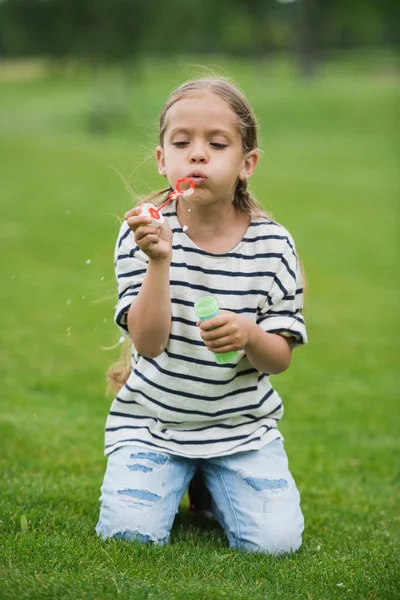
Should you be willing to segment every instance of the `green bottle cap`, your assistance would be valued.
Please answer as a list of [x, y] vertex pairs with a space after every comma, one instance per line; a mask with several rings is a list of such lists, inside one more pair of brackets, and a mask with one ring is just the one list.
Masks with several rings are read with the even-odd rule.
[[195, 306], [194, 304], [196, 314], [199, 318], [203, 319], [209, 316], [213, 315], [218, 312], [219, 308], [218, 309], [218, 304], [215, 298], [211, 296], [204, 296], [195, 302]]

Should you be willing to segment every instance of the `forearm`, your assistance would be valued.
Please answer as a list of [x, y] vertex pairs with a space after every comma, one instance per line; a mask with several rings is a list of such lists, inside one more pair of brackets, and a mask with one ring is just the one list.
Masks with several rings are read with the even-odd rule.
[[292, 350], [289, 341], [282, 336], [276, 334], [272, 334], [264, 331], [255, 323], [251, 323], [249, 334], [249, 341], [244, 348], [244, 350], [251, 364], [258, 370], [264, 373], [273, 374], [278, 374], [286, 370], [290, 366], [292, 355]]
[[135, 347], [139, 353], [146, 357], [152, 358], [158, 356], [165, 348], [168, 342], [171, 325], [171, 308], [169, 274], [170, 264], [168, 260], [162, 261], [150, 260], [145, 278], [138, 295], [129, 309], [127, 320], [129, 333]]

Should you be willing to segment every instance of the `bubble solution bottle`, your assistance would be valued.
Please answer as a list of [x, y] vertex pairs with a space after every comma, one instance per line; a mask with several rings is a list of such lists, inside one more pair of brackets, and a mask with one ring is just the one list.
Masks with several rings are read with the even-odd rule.
[[[195, 302], [194, 306], [196, 314], [202, 322], [212, 318], [219, 314], [219, 309], [218, 304], [215, 298], [211, 296], [204, 296]], [[214, 353], [215, 359], [218, 364], [224, 364], [234, 362], [237, 356], [238, 352], [236, 351], [228, 351], [230, 352], [218, 353]]]

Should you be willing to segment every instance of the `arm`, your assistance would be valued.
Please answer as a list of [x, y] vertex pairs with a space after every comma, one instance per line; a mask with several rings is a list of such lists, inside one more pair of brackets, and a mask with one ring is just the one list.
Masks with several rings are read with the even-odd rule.
[[255, 368], [261, 372], [271, 374], [278, 374], [284, 371], [290, 366], [292, 357], [292, 345], [291, 347], [292, 338], [286, 338], [280, 335], [272, 334], [265, 332], [257, 325], [249, 320], [249, 341], [243, 348], [250, 362]]
[[244, 350], [251, 364], [259, 371], [270, 374], [277, 374], [283, 372], [290, 366], [293, 348], [308, 341], [303, 318], [301, 314], [303, 293], [303, 284], [301, 271], [294, 248], [294, 241], [290, 239], [291, 244], [287, 243], [282, 254], [282, 258], [264, 304], [259, 307], [259, 314], [256, 323], [239, 314], [228, 311], [221, 311], [220, 315], [197, 325], [201, 328], [201, 337], [208, 348], [216, 353], [238, 350]]
[[169, 277], [170, 261], [154, 261], [150, 260], [147, 272], [139, 293], [129, 309], [127, 320], [129, 334], [138, 352], [145, 357], [153, 358], [159, 355], [165, 348], [168, 342], [171, 323], [171, 311]]
[[244, 350], [251, 364], [259, 371], [270, 374], [277, 374], [286, 370], [290, 366], [292, 355], [291, 340], [275, 334], [267, 333], [255, 323], [243, 316], [229, 311], [221, 311], [219, 315], [202, 323], [198, 322], [201, 332], [201, 336], [208, 349], [216, 353], [240, 350]]
[[172, 233], [167, 222], [157, 228], [151, 225], [151, 218], [139, 215], [141, 207], [136, 207], [124, 215], [127, 223], [134, 233], [137, 245], [149, 258], [148, 267], [138, 294], [130, 306], [127, 318], [127, 325], [130, 336], [137, 351], [145, 357], [153, 358], [159, 355], [165, 348], [168, 342], [171, 324], [171, 304], [170, 295], [169, 272], [172, 253]]

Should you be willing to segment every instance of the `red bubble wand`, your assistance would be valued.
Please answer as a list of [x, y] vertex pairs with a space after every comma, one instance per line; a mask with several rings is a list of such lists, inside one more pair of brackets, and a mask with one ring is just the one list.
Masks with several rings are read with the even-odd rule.
[[[150, 216], [152, 219], [152, 225], [157, 226], [161, 225], [165, 221], [160, 211], [168, 204], [173, 201], [178, 199], [179, 195], [185, 197], [193, 194], [194, 190], [195, 184], [193, 180], [189, 178], [181, 178], [177, 180], [177, 181], [175, 186], [176, 190], [169, 193], [167, 200], [159, 206], [157, 207], [149, 203], [143, 205], [141, 214]], [[186, 190], [182, 190], [180, 186], [184, 182], [188, 183], [190, 187]]]

